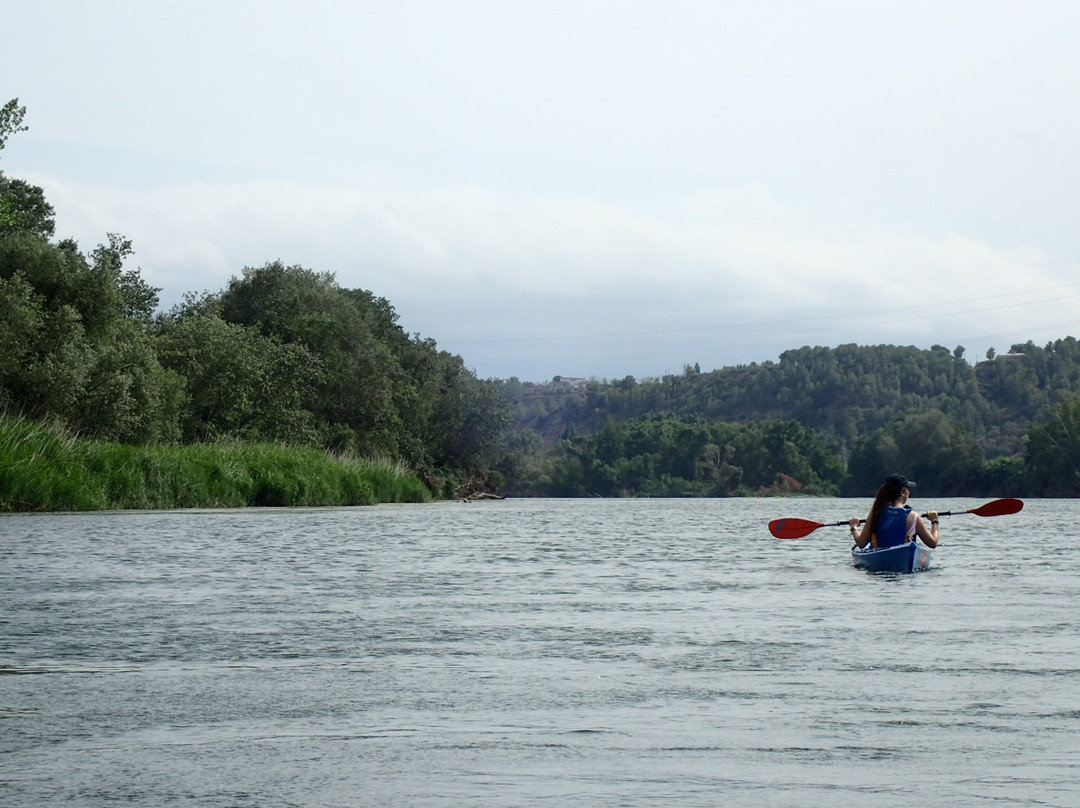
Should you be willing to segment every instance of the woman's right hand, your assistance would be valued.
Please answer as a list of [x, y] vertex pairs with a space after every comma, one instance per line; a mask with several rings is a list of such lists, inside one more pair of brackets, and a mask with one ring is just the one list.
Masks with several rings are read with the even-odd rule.
[[857, 517], [849, 519], [849, 524], [852, 529], [858, 529], [861, 520]]

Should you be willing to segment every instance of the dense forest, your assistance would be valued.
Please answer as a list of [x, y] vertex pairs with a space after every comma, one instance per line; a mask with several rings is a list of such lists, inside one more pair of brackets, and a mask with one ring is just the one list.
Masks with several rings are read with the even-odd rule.
[[791, 492], [866, 495], [893, 469], [920, 481], [921, 490], [936, 494], [1080, 496], [1080, 342], [1069, 336], [1041, 347], [1029, 341], [972, 365], [964, 357], [964, 348], [876, 346], [805, 347], [784, 352], [777, 361], [703, 372], [695, 367], [661, 379], [532, 384], [513, 379], [501, 383], [504, 392], [516, 405], [521, 443], [547, 447], [546, 462], [525, 463], [518, 469], [522, 488], [580, 495], [720, 495]]
[[[42, 189], [0, 173], [0, 455], [6, 434], [23, 435], [27, 422], [106, 447], [272, 446], [405, 469], [435, 497], [499, 493], [523, 496], [725, 496], [766, 494], [867, 495], [892, 470], [917, 479], [926, 494], [1079, 496], [1080, 492], [1080, 343], [1070, 336], [1040, 347], [1030, 341], [971, 365], [962, 348], [877, 346], [805, 347], [784, 352], [779, 360], [704, 372], [695, 366], [659, 379], [519, 381], [478, 379], [461, 358], [439, 349], [433, 339], [405, 333], [391, 304], [369, 291], [339, 287], [333, 275], [275, 261], [244, 269], [216, 293], [188, 294], [181, 305], [159, 312], [158, 291], [127, 265], [134, 247], [116, 233], [85, 254], [71, 239], [55, 239], [55, 215]], [[263, 485], [261, 470], [238, 475], [256, 504], [372, 501], [368, 494], [297, 496], [298, 483]], [[13, 100], [0, 109], [0, 154], [9, 136], [23, 130], [24, 109]], [[198, 459], [206, 487], [234, 474], [237, 460], [226, 450], [211, 465]], [[105, 494], [93, 501], [137, 507], [141, 496]], [[81, 447], [90, 475], [103, 453]], [[136, 465], [176, 465], [144, 454]], [[347, 482], [323, 486], [326, 492], [357, 486]], [[330, 474], [351, 481], [352, 466]], [[41, 455], [26, 449], [26, 464]]]

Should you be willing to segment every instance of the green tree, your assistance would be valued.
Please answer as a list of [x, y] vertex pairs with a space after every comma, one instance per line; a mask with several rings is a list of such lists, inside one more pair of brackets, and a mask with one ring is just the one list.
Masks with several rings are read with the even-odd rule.
[[316, 433], [311, 414], [303, 405], [314, 385], [317, 368], [308, 352], [299, 345], [285, 345], [252, 329], [226, 322], [211, 314], [198, 314], [162, 321], [156, 340], [157, 354], [162, 364], [185, 380], [186, 399], [181, 414], [182, 440], [191, 443], [229, 439], [245, 441], [274, 441], [300, 445], [314, 443]]
[[50, 418], [92, 437], [141, 442], [175, 439], [179, 383], [161, 368], [149, 346], [149, 337], [140, 324], [125, 317], [118, 282], [119, 264], [110, 262], [99, 250], [92, 265], [70, 241], [54, 246], [36, 234], [22, 232], [0, 237], [0, 312], [7, 327], [0, 342], [6, 349], [0, 364], [0, 405], [34, 418]]
[[192, 303], [199, 308], [218, 311], [225, 321], [249, 328], [287, 345], [295, 344], [305, 348], [318, 372], [315, 386], [306, 401], [326, 444], [371, 456], [383, 455], [403, 459], [419, 471], [437, 473], [452, 469], [475, 473], [479, 467], [489, 468], [505, 455], [503, 440], [511, 422], [510, 405], [496, 383], [477, 379], [460, 358], [438, 350], [433, 340], [409, 337], [397, 324], [397, 314], [387, 301], [362, 290], [341, 289], [332, 275], [274, 262], [257, 269], [247, 269], [217, 297]]
[[75, 301], [77, 295], [69, 292], [87, 268], [80, 255], [54, 247], [41, 240], [21, 234], [0, 239], [0, 278], [4, 284], [5, 318], [13, 326], [7, 338], [16, 361], [7, 364], [7, 372], [0, 383], [5, 405], [34, 418], [56, 418], [69, 425], [78, 414], [78, 404], [94, 361], [94, 346], [88, 337]]
[[43, 239], [50, 239], [55, 234], [55, 218], [54, 209], [46, 200], [42, 189], [18, 179], [10, 179], [0, 172], [0, 237], [17, 233], [29, 233]]
[[711, 423], [696, 418], [654, 415], [622, 423], [611, 420], [600, 432], [561, 443], [550, 476], [553, 488], [547, 493], [570, 495], [728, 496], [741, 493], [799, 490], [819, 494], [835, 493], [845, 471], [841, 460], [827, 449], [819, 435], [793, 421], [769, 421], [750, 424]]
[[102, 437], [116, 442], [140, 444], [177, 442], [181, 437], [180, 422], [184, 384], [180, 376], [161, 365], [141, 323], [135, 319], [121, 318], [113, 322], [108, 332], [95, 347], [76, 412], [69, 421], [71, 427], [83, 435]]
[[399, 456], [400, 414], [394, 403], [394, 380], [400, 370], [389, 347], [373, 333], [371, 308], [364, 306], [362, 297], [349, 294], [337, 286], [332, 275], [274, 262], [257, 269], [245, 269], [242, 278], [234, 278], [220, 296], [220, 313], [224, 321], [251, 328], [284, 344], [298, 344], [309, 353], [319, 369], [316, 386], [306, 402], [325, 435], [340, 435], [340, 426], [351, 430], [351, 449], [368, 456]]
[[1072, 497], [1080, 496], [1080, 395], [1074, 395], [1048, 407], [1044, 418], [1032, 425], [1027, 436], [1025, 455], [1029, 475], [1038, 493], [1049, 496]]
[[978, 493], [983, 456], [977, 441], [954, 420], [937, 411], [912, 412], [891, 422], [857, 444], [849, 462], [850, 482], [846, 493], [858, 496], [872, 495], [888, 474], [895, 472], [902, 473], [917, 481], [920, 495], [961, 495]]
[[22, 131], [27, 131], [28, 127], [22, 124], [26, 113], [26, 107], [18, 105], [18, 99], [14, 98], [5, 103], [0, 109], [0, 152], [5, 148], [7, 139], [13, 134]]
[[508, 404], [495, 383], [481, 380], [455, 355], [447, 364], [443, 385], [439, 390], [434, 412], [436, 462], [441, 465], [476, 470], [494, 465], [502, 449], [504, 435], [511, 426], [512, 418]]

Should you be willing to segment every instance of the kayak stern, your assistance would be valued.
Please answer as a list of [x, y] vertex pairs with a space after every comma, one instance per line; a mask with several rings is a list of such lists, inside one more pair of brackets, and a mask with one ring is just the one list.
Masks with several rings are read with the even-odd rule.
[[893, 547], [881, 549], [869, 548], [862, 549], [852, 547], [852, 557], [855, 567], [874, 572], [884, 572], [907, 573], [920, 571], [929, 568], [933, 559], [933, 554], [926, 548], [915, 542], [909, 542]]

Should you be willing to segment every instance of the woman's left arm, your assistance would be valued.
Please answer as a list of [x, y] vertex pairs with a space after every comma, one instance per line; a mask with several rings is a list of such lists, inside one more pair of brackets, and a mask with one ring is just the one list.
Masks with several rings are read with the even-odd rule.
[[[856, 517], [849, 519], [849, 527], [852, 538], [856, 545], [861, 548], [865, 548], [870, 542], [872, 532], [870, 529], [868, 521], [862, 522]], [[861, 531], [859, 529], [860, 523], [864, 525]]]

